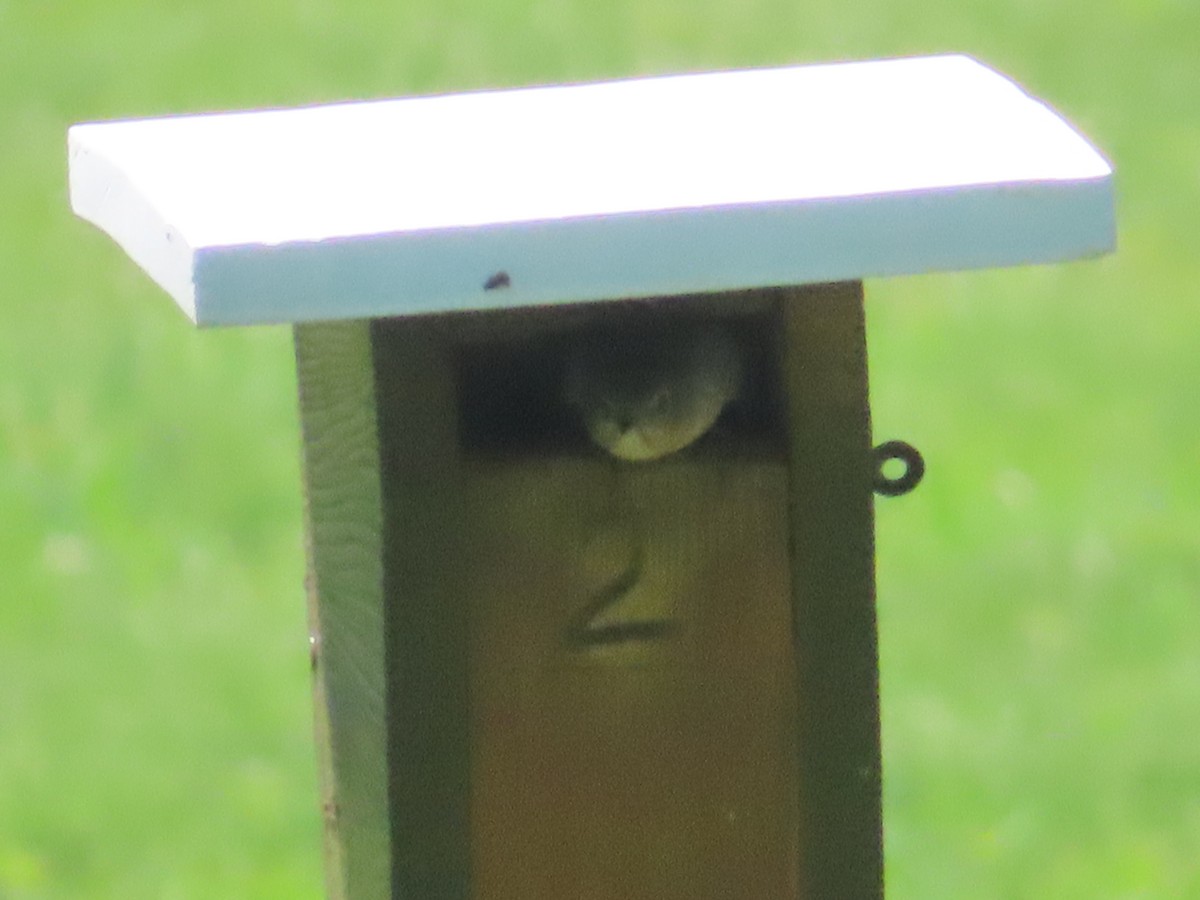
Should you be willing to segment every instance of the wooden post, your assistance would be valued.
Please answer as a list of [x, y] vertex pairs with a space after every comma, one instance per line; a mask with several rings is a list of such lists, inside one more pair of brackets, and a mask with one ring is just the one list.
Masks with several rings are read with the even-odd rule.
[[[70, 131], [72, 206], [109, 232], [197, 324], [293, 324], [305, 451], [310, 609], [329, 895], [337, 900], [766, 899], [869, 900], [882, 894], [878, 673], [874, 614], [872, 490], [902, 491], [877, 481], [870, 437], [861, 278], [1059, 260], [1106, 253], [1115, 243], [1111, 167], [1074, 129], [1003, 77], [964, 56], [736, 72], [246, 114], [76, 126]], [[622, 463], [593, 447], [562, 404], [565, 341], [601, 340], [614, 323], [721, 319], [748, 353], [743, 402], [694, 445], [651, 463]]]
[[[587, 328], [578, 315], [555, 310], [479, 316], [463, 322], [420, 319], [298, 328], [297, 342], [313, 540], [311, 562], [320, 711], [337, 726], [322, 735], [332, 895], [373, 896], [388, 878], [395, 896], [509, 898], [871, 897], [882, 894], [878, 705], [872, 581], [871, 468], [861, 288], [849, 283], [742, 297], [693, 298], [674, 310], [734, 316], [753, 333], [781, 336], [761, 357], [755, 382], [767, 420], [689, 453], [648, 465], [617, 464], [559, 434], [532, 443], [462, 446], [469, 366], [510, 361], [516, 345], [536, 354], [564, 324]], [[607, 612], [606, 623], [669, 622], [662, 632], [608, 646], [581, 647], [569, 639], [572, 622], [636, 560], [641, 567], [632, 590]], [[371, 572], [348, 592], [337, 579]], [[503, 368], [475, 373], [476, 381], [504, 378]], [[593, 309], [596, 324], [612, 314]]]

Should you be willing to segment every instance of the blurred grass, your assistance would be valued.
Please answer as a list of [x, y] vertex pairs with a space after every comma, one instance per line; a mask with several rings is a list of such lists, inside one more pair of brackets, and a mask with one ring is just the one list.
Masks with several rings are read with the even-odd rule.
[[923, 448], [930, 476], [913, 496], [878, 505], [889, 897], [1200, 898], [1200, 426], [1197, 287], [1200, 282], [1200, 7], [1188, 0], [1101, 0], [1088, 4], [929, 0], [918, 5], [764, 0], [624, 0], [598, 5], [575, 0], [420, 0], [402, 5], [322, 0], [189, 4], [143, 0], [0, 2], [0, 707], [0, 898], [320, 897], [319, 827], [310, 734], [294, 387], [289, 333], [283, 328], [197, 333], [109, 241], [70, 215], [65, 188], [65, 127], [77, 121], [661, 72], [957, 50], [977, 55], [1053, 101], [1109, 153], [1119, 169], [1121, 248], [1118, 257], [1057, 267], [899, 279], [868, 285], [876, 431]]

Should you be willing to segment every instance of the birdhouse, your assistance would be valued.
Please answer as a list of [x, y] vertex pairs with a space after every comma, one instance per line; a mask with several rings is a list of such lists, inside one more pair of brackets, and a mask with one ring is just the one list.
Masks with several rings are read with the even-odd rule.
[[289, 323], [294, 330], [304, 451], [311, 636], [330, 897], [478, 898], [482, 900], [864, 898], [882, 895], [881, 785], [872, 516], [875, 494], [901, 494], [921, 479], [921, 456], [903, 442], [873, 442], [869, 418], [862, 280], [931, 271], [1051, 262], [1106, 253], [1115, 242], [1111, 167], [1067, 122], [1004, 77], [962, 56], [713, 73], [291, 109], [78, 125], [69, 134], [73, 209], [109, 233], [199, 326]]

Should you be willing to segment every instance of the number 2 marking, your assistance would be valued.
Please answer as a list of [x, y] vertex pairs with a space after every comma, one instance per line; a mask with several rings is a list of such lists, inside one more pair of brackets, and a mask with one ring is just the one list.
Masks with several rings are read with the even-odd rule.
[[610, 616], [641, 579], [644, 566], [644, 551], [639, 544], [628, 566], [612, 583], [601, 590], [573, 617], [566, 631], [566, 642], [571, 649], [579, 651], [605, 647], [663, 640], [676, 630], [676, 623], [663, 619], [604, 622], [599, 620]]

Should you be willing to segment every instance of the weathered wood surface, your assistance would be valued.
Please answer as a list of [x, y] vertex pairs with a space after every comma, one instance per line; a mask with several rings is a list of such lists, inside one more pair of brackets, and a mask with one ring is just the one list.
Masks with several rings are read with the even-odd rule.
[[[649, 466], [617, 466], [605, 460], [571, 459], [471, 465], [465, 474], [470, 494], [472, 563], [473, 897], [495, 900], [543, 898], [693, 900], [796, 897], [798, 840], [794, 718], [796, 702], [791, 636], [785, 468], [779, 460], [674, 458]], [[574, 623], [634, 567], [638, 577], [592, 617], [596, 628], [626, 626], [630, 639], [587, 644], [572, 638]], [[628, 627], [652, 622], [665, 627], [638, 632]]]
[[388, 822], [388, 773], [384, 679], [383, 517], [376, 415], [377, 400], [368, 322], [298, 325], [295, 337], [305, 476], [309, 609], [315, 683], [315, 721], [325, 832], [327, 893], [332, 900], [389, 897], [391, 845]]

